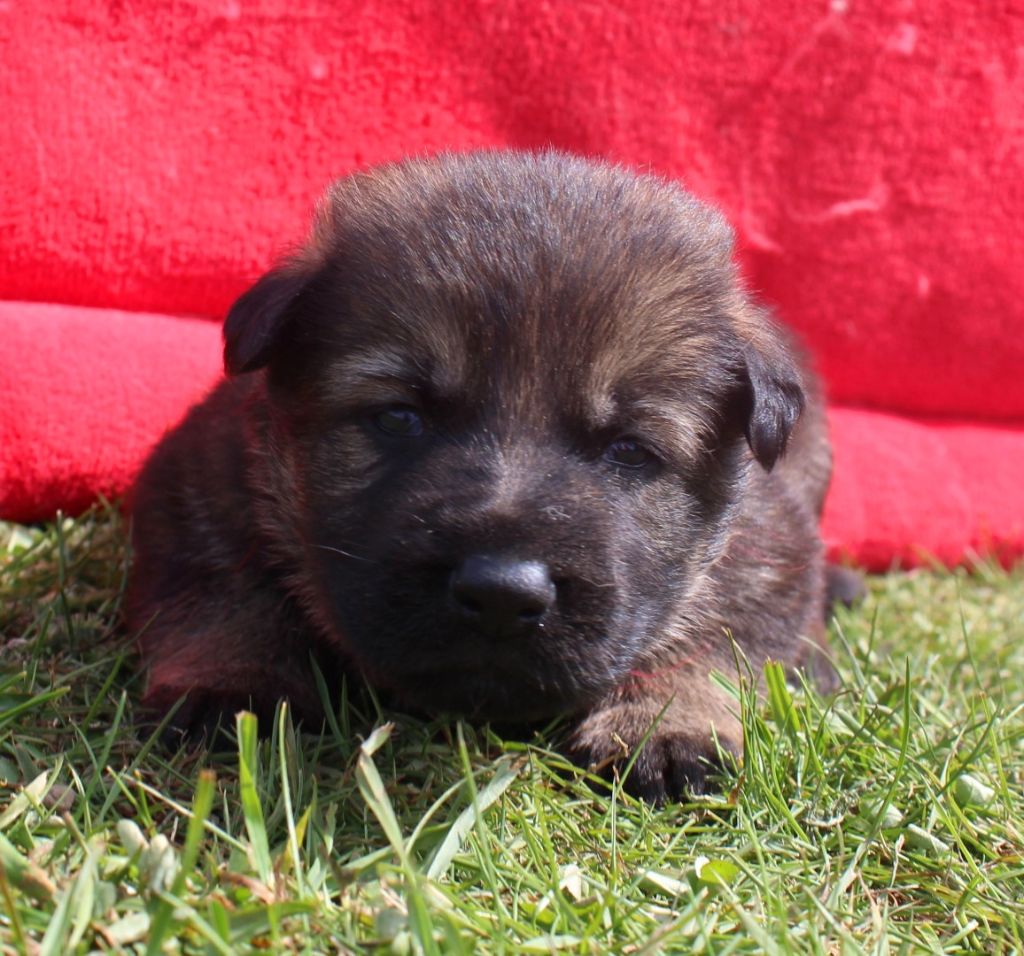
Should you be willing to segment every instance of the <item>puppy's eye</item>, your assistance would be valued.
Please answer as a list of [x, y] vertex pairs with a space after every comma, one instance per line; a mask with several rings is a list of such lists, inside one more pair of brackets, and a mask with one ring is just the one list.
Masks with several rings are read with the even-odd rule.
[[656, 456], [635, 439], [627, 438], [621, 438], [613, 442], [605, 449], [604, 456], [605, 460], [614, 465], [625, 468], [636, 469], [644, 468], [657, 462]]
[[423, 420], [419, 413], [413, 409], [405, 406], [395, 406], [376, 413], [373, 417], [373, 423], [381, 431], [387, 434], [402, 437], [416, 437], [422, 435], [424, 430]]

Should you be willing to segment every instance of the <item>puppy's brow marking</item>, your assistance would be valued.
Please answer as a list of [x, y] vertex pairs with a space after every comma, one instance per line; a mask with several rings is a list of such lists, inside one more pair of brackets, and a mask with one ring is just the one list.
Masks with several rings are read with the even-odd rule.
[[350, 397], [354, 391], [361, 392], [365, 386], [386, 385], [399, 385], [409, 389], [418, 390], [425, 387], [436, 394], [449, 395], [456, 393], [461, 385], [460, 369], [447, 362], [441, 362], [428, 357], [424, 360], [392, 349], [378, 349], [352, 353], [341, 359], [335, 367], [335, 380], [343, 397]]
[[616, 341], [597, 355], [589, 371], [587, 390], [594, 395], [615, 395], [619, 390], [619, 383], [628, 383], [641, 376], [646, 376], [658, 369], [666, 369], [674, 379], [699, 378], [707, 362], [706, 356], [713, 350], [715, 340], [710, 334], [690, 332], [683, 337], [673, 330], [641, 343]]
[[340, 360], [336, 368], [340, 379], [348, 384], [363, 380], [403, 380], [412, 383], [425, 377], [426, 371], [421, 365], [408, 355], [392, 350], [381, 349], [351, 353]]
[[706, 408], [693, 396], [688, 404], [667, 398], [619, 402], [611, 395], [600, 395], [593, 398], [587, 413], [589, 426], [597, 431], [606, 430], [619, 421], [624, 431], [652, 432], [663, 439], [676, 455], [682, 458], [699, 458], [716, 413], [714, 407]]
[[[653, 422], [658, 431], [666, 433], [673, 450], [682, 457], [690, 459], [698, 458], [706, 441], [709, 429], [709, 414], [696, 414], [693, 406], [674, 402], [638, 402], [634, 406], [639, 418]], [[709, 410], [713, 414], [714, 408]]]

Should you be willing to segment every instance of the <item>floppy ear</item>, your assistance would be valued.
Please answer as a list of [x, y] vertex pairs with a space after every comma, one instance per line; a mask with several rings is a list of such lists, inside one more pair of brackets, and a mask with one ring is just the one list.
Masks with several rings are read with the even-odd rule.
[[293, 307], [311, 278], [311, 271], [301, 264], [289, 263], [271, 270], [261, 278], [234, 303], [225, 321], [223, 332], [225, 370], [231, 376], [254, 371], [267, 365], [293, 315]]
[[805, 400], [798, 366], [782, 342], [771, 336], [765, 336], [761, 343], [745, 342], [741, 348], [741, 368], [739, 374], [743, 396], [741, 402], [745, 434], [754, 457], [769, 472], [784, 452], [791, 432], [803, 411]]

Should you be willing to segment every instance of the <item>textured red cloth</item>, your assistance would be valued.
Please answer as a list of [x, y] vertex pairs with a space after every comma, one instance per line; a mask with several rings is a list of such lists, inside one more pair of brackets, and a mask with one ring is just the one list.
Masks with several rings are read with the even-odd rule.
[[[355, 167], [414, 152], [488, 145], [553, 145], [661, 171], [725, 208], [736, 226], [750, 283], [810, 341], [836, 403], [919, 417], [917, 424], [871, 415], [846, 435], [847, 412], [837, 413], [837, 505], [831, 506], [829, 534], [856, 556], [877, 565], [922, 547], [953, 561], [990, 539], [1010, 554], [1024, 552], [1024, 493], [1019, 488], [1024, 397], [1024, 273], [1015, 262], [1024, 241], [1024, 4], [899, 0], [731, 0], [596, 0], [585, 4], [527, 0], [382, 0], [356, 3], [321, 0], [201, 0], [192, 4], [94, 4], [42, 0], [0, 6], [0, 299], [83, 305], [119, 312], [30, 312], [12, 303], [0, 315], [0, 515], [27, 518], [81, 505], [93, 491], [121, 491], [145, 448], [213, 373], [192, 366], [190, 333], [160, 341], [168, 322], [141, 312], [219, 317], [236, 294], [301, 233], [315, 197], [330, 179]], [[964, 426], [925, 425], [922, 415], [957, 418]], [[919, 467], [931, 480], [913, 485]], [[75, 353], [53, 345], [65, 337]]]
[[833, 408], [829, 419], [835, 451], [835, 470], [824, 519], [824, 535], [832, 557], [847, 557], [873, 570], [884, 570], [896, 564], [906, 567], [937, 561], [949, 566], [984, 554], [1007, 564], [1024, 554], [1024, 423], [1014, 428], [990, 424], [925, 420], [857, 409]]
[[218, 327], [209, 321], [98, 309], [0, 301], [0, 516], [28, 522], [48, 518], [59, 508], [70, 514], [84, 509], [100, 494], [110, 498], [123, 494], [155, 441], [180, 419], [186, 407], [200, 399], [221, 374], [221, 347]]

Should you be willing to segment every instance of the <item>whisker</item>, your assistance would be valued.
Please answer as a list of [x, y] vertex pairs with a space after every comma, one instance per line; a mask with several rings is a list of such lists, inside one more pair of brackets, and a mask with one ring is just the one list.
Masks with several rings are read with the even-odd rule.
[[360, 556], [336, 547], [320, 544], [316, 544], [315, 547], [324, 550], [342, 555], [342, 556], [369, 563], [376, 563], [375, 560]]

